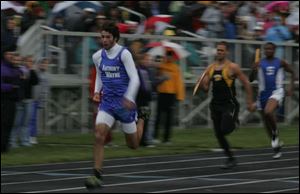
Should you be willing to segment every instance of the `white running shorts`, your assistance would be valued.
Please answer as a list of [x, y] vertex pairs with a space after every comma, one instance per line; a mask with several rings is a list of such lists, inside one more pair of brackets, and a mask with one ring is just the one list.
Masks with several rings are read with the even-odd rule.
[[[107, 113], [104, 111], [99, 111], [97, 115], [96, 121], [96, 125], [99, 124], [103, 123], [109, 126], [110, 129], [113, 125], [115, 121], [115, 118], [111, 115]], [[135, 133], [137, 130], [136, 124], [134, 120], [133, 122], [129, 123], [122, 123], [121, 122], [122, 126], [121, 128], [124, 133], [129, 134]]]

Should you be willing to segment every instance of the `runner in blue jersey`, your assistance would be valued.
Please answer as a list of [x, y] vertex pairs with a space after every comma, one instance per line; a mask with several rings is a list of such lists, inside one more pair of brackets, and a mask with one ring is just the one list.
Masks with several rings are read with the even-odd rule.
[[101, 37], [102, 49], [101, 49], [93, 55], [93, 60], [97, 70], [94, 99], [96, 101], [100, 101], [96, 122], [94, 152], [94, 174], [85, 181], [85, 185], [89, 189], [97, 188], [103, 186], [102, 173], [102, 168], [104, 156], [104, 151], [105, 137], [113, 125], [116, 119], [122, 123], [122, 129], [125, 134], [126, 140], [128, 147], [134, 149], [138, 148], [143, 131], [144, 119], [139, 117], [137, 122], [137, 114], [135, 100], [140, 83], [136, 67], [131, 54], [126, 48], [118, 44], [117, 44], [120, 34], [117, 26], [112, 23], [107, 23], [101, 32]]
[[283, 86], [284, 78], [284, 71], [291, 73], [291, 81], [289, 89], [287, 92], [287, 96], [291, 96], [293, 92], [295, 75], [293, 70], [287, 62], [278, 58], [274, 57], [276, 48], [276, 45], [270, 42], [267, 42], [264, 47], [265, 56], [266, 57], [254, 64], [252, 71], [250, 75], [250, 83], [258, 76], [258, 87], [259, 91], [258, 94], [258, 98], [256, 106], [260, 112], [269, 136], [271, 139], [271, 145], [274, 151], [273, 159], [281, 158], [281, 151], [282, 144], [279, 140], [275, 114], [276, 109], [281, 105], [284, 97], [284, 84]]

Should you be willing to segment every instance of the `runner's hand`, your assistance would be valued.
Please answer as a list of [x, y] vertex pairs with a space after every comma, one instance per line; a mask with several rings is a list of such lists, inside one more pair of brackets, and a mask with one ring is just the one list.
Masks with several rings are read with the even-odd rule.
[[123, 98], [123, 105], [126, 109], [131, 110], [135, 108], [136, 108], [136, 107], [135, 103], [125, 98]]
[[93, 98], [93, 102], [94, 101], [98, 103], [102, 102], [101, 101], [102, 95], [103, 95], [101, 91], [99, 95], [99, 93], [95, 93]]
[[255, 62], [252, 66], [252, 70], [257, 71], [259, 66], [259, 62]]
[[249, 103], [247, 106], [248, 111], [253, 112], [256, 110], [256, 103], [255, 102], [253, 103]]

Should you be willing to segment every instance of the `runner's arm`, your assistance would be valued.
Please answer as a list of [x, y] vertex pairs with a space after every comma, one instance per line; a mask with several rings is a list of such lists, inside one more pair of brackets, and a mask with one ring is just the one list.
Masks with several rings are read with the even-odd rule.
[[294, 86], [294, 82], [296, 78], [295, 77], [295, 73], [294, 71], [288, 63], [284, 60], [283, 61], [282, 59], [281, 64], [285, 71], [291, 74], [291, 77], [290, 84], [289, 88], [287, 92], [287, 95], [290, 96], [293, 94]]
[[135, 100], [140, 84], [140, 82], [135, 64], [133, 58], [131, 54], [128, 50], [124, 50], [124, 51], [121, 56], [121, 59], [125, 67], [125, 68], [130, 80], [129, 83], [128, 88], [125, 94], [124, 93], [124, 97], [132, 102], [135, 102]]
[[206, 92], [208, 92], [210, 85], [209, 71], [209, 67], [207, 67], [206, 71], [205, 69], [205, 74], [201, 85], [199, 86]]
[[255, 62], [252, 66], [252, 67], [249, 77], [249, 81], [252, 82], [257, 78], [257, 74], [259, 63], [260, 62]]
[[99, 64], [101, 63], [101, 51], [99, 51], [95, 53], [92, 58], [93, 58], [93, 61], [96, 68], [96, 79], [95, 84], [94, 95], [93, 100], [97, 102], [101, 101], [100, 100], [100, 92], [102, 88], [103, 84], [102, 83], [101, 76], [101, 72], [99, 68]]
[[242, 83], [246, 91], [246, 97], [247, 107], [249, 111], [254, 111], [253, 100], [253, 95], [252, 88], [249, 81], [248, 80], [245, 74], [241, 71], [240, 67], [236, 64], [232, 63], [231, 66], [235, 75]]

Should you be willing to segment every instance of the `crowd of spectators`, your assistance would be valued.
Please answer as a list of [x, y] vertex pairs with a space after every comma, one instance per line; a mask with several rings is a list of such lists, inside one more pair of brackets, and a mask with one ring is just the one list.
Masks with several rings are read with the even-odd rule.
[[26, 32], [38, 19], [47, 19], [46, 9], [42, 5], [49, 5], [42, 2], [30, 1], [22, 2], [24, 6], [22, 11], [13, 9], [2, 9], [2, 5], [3, 1], [1, 1], [1, 153], [5, 153], [11, 148], [15, 148], [21, 146], [30, 146], [37, 143], [36, 139], [38, 124], [38, 112], [42, 107], [47, 98], [48, 92], [48, 83], [47, 70], [48, 58], [36, 59], [31, 55], [21, 55], [18, 51], [17, 43], [20, 36]]
[[[165, 30], [173, 30], [175, 35], [182, 35], [179, 30], [185, 30], [210, 38], [247, 39], [258, 40], [263, 39], [267, 39], [269, 35], [267, 32], [280, 18], [280, 24], [285, 27], [290, 34], [285, 40], [298, 40], [299, 28], [294, 14], [299, 14], [299, 3], [290, 1], [288, 4], [278, 6], [274, 5], [271, 10], [265, 7], [272, 2], [256, 1], [238, 1], [234, 2], [230, 1], [156, 1], [117, 1], [109, 3], [103, 3], [103, 9], [97, 13], [92, 10], [88, 10], [91, 13], [89, 21], [83, 16], [85, 22], [90, 21], [86, 28], [81, 26], [83, 23], [76, 23], [79, 31], [97, 31], [105, 20], [112, 20], [117, 23], [122, 33], [164, 34]], [[134, 14], [130, 14], [126, 11], [117, 8], [123, 6], [142, 14], [147, 18], [145, 22], [142, 18]], [[63, 18], [58, 15], [60, 25], [63, 23], [64, 29], [73, 30], [70, 26], [72, 22], [62, 22]], [[171, 17], [168, 22], [162, 18]], [[156, 20], [152, 18], [157, 16]]]
[[[1, 46], [2, 48], [16, 44], [18, 38], [31, 26], [39, 19], [44, 19], [46, 24], [54, 29], [59, 30], [91, 32], [100, 32], [102, 24], [108, 21], [116, 21], [121, 33], [142, 34], [151, 34], [170, 35], [187, 36], [181, 30], [185, 30], [204, 37], [209, 38], [243, 39], [250, 40], [285, 41], [298, 42], [299, 32], [299, 1], [288, 1], [284, 4], [276, 4], [275, 1], [187, 1], [110, 1], [98, 2], [102, 9], [87, 8], [75, 13], [68, 15], [63, 12], [53, 12], [53, 8], [63, 1], [15, 1], [10, 3], [23, 7], [22, 11], [16, 11], [12, 9], [1, 10]], [[119, 8], [121, 6], [130, 9], [145, 16], [144, 18]], [[275, 4], [271, 7], [267, 5]]]
[[[299, 1], [289, 1], [281, 5], [268, 1], [98, 1], [102, 9], [95, 9], [91, 7], [82, 8], [79, 12], [75, 12], [71, 15], [61, 12], [53, 12], [53, 9], [62, 1], [13, 1], [15, 5], [23, 6], [23, 11], [18, 11], [11, 9], [1, 9], [1, 69], [5, 67], [12, 69], [11, 71], [16, 71], [16, 66], [9, 56], [14, 56], [16, 51], [18, 38], [23, 34], [39, 19], [43, 19], [48, 26], [55, 30], [64, 31], [93, 32], [100, 32], [104, 23], [108, 21], [114, 21], [118, 26], [121, 33], [136, 34], [145, 34], [175, 36], [186, 36], [182, 31], [187, 31], [206, 38], [218, 38], [252, 40], [261, 40], [279, 42], [287, 41], [299, 43]], [[67, 65], [71, 65], [77, 60], [81, 60], [82, 49], [81, 40], [71, 37], [64, 47], [67, 53]], [[17, 114], [16, 109], [18, 100], [13, 100], [13, 103], [7, 103], [2, 107], [3, 102], [1, 99], [1, 112], [7, 109], [15, 109], [10, 115]], [[137, 41], [140, 45], [138, 49], [134, 48], [134, 44], [129, 45], [133, 55], [139, 54], [146, 43]], [[99, 49], [98, 41], [90, 37], [92, 47], [91, 55]], [[7, 137], [14, 126], [12, 120], [8, 123], [3, 123], [5, 127], [11, 129], [4, 134]], [[124, 7], [132, 10], [145, 16], [133, 14], [119, 7]], [[170, 132], [166, 132], [164, 141], [169, 142]], [[1, 142], [6, 142], [3, 151], [7, 151], [8, 137]], [[157, 130], [158, 123], [155, 124], [150, 118], [150, 125], [155, 126]], [[143, 64], [146, 60], [137, 60], [137, 62]], [[11, 102], [11, 96], [7, 95], [7, 101]], [[7, 93], [16, 92], [16, 87]], [[15, 76], [20, 77], [19, 69]], [[14, 140], [11, 144], [16, 147]], [[18, 87], [18, 83], [12, 85]], [[270, 7], [271, 2], [275, 5]], [[26, 125], [31, 121], [27, 120]], [[155, 138], [159, 136], [157, 132]], [[94, 63], [89, 62], [90, 66]], [[38, 105], [33, 103], [35, 107]]]
[[[14, 1], [25, 7], [22, 13], [12, 13], [8, 11], [1, 11], [1, 20], [4, 21], [14, 19], [17, 30], [14, 31], [19, 35], [23, 33], [38, 19], [45, 19], [50, 27], [59, 30], [96, 32], [100, 30], [102, 25], [105, 20], [115, 21], [118, 25], [122, 33], [132, 33], [163, 34], [165, 30], [169, 30], [168, 27], [173, 26], [174, 35], [182, 35], [179, 30], [185, 30], [210, 38], [247, 39], [255, 39], [253, 40], [267, 39], [269, 35], [267, 32], [275, 23], [280, 22], [290, 34], [286, 40], [294, 40], [297, 42], [299, 34], [299, 20], [297, 14], [299, 15], [299, 2], [295, 1], [289, 1], [285, 4], [275, 4], [270, 9], [267, 5], [275, 2], [265, 1], [111, 1], [99, 2], [101, 9], [97, 10], [91, 8], [68, 17], [60, 12], [53, 14], [53, 9], [59, 1]], [[146, 17], [146, 21], [141, 17], [118, 8], [122, 6], [142, 14]], [[171, 17], [167, 22], [163, 19], [159, 18], [153, 22], [153, 17], [160, 17], [158, 16]], [[7, 30], [2, 25], [1, 30]]]

